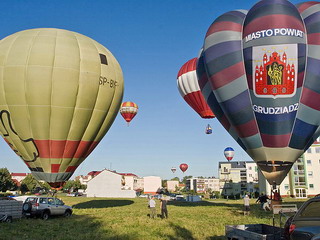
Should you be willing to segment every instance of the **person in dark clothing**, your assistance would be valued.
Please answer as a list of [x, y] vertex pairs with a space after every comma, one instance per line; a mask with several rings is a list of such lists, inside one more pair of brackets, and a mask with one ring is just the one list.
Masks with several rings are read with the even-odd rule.
[[256, 201], [256, 203], [260, 202], [261, 208], [262, 209], [266, 210], [264, 206], [268, 201], [269, 197], [268, 199], [268, 196], [262, 193], [258, 198]]
[[168, 218], [167, 202], [167, 199], [164, 197], [160, 199], [160, 204], [161, 214], [161, 218]]

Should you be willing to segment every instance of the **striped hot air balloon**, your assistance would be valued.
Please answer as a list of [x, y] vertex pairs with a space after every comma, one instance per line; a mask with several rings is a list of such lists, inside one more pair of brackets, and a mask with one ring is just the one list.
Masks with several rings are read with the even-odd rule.
[[234, 149], [231, 147], [227, 147], [224, 151], [224, 155], [227, 160], [230, 161], [233, 159], [234, 155]]
[[131, 121], [136, 115], [138, 111], [138, 105], [133, 102], [127, 101], [129, 102], [126, 102], [122, 103], [120, 110], [120, 113], [125, 120], [128, 124], [128, 126]]
[[188, 104], [203, 118], [213, 118], [215, 117], [212, 111], [206, 102], [200, 90], [197, 77], [196, 70], [196, 66], [197, 58], [193, 58], [185, 63], [181, 68], [178, 73], [177, 78], [177, 83], [178, 89], [181, 95]]
[[208, 29], [205, 39], [202, 54], [198, 62], [198, 68], [199, 84], [211, 109], [215, 112], [217, 118], [240, 145], [255, 161], [270, 184], [280, 184], [294, 163], [314, 141], [320, 135], [320, 89], [319, 85], [320, 77], [319, 69], [320, 63], [320, 30], [319, 26], [320, 4], [316, 2], [306, 2], [296, 6], [285, 0], [261, 0], [248, 11], [244, 10], [232, 11], [224, 14], [217, 18]]
[[60, 29], [32, 29], [13, 34], [0, 41], [0, 95], [0, 133], [13, 150], [28, 166], [35, 178], [46, 181], [53, 187], [61, 187], [71, 176], [76, 169], [95, 148], [111, 126], [119, 109], [123, 94], [123, 79], [121, 69], [117, 61], [108, 49], [95, 41], [81, 34]]

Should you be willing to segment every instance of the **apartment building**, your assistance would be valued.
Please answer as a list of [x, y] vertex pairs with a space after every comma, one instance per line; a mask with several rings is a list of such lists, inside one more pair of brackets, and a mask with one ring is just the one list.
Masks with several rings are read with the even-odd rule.
[[[302, 156], [298, 158], [292, 167], [287, 176], [283, 181], [279, 187], [280, 192], [282, 196], [289, 196], [297, 198], [302, 198], [311, 197], [316, 195], [320, 193], [320, 175], [318, 174], [320, 171], [320, 139], [318, 138]], [[259, 176], [259, 186], [262, 191], [270, 194], [271, 190], [270, 186], [261, 173]]]
[[258, 169], [256, 163], [252, 161], [232, 161], [228, 162], [219, 162], [219, 168], [220, 190], [221, 194], [228, 196], [243, 195], [248, 192], [252, 194], [259, 191], [258, 186]]
[[204, 193], [210, 191], [220, 191], [220, 188], [219, 179], [218, 179], [214, 177], [205, 178], [201, 177], [197, 177], [193, 178], [187, 179], [186, 184], [186, 189], [188, 190], [192, 190], [195, 192], [200, 193]]

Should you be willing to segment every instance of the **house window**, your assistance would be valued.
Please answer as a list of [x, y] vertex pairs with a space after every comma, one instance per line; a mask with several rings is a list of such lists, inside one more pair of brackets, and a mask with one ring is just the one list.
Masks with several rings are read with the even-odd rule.
[[313, 172], [312, 171], [308, 171], [308, 175], [309, 177], [313, 177]]
[[249, 177], [252, 177], [252, 174], [249, 174]]
[[307, 151], [307, 153], [312, 153], [312, 149], [310, 147]]
[[314, 188], [314, 184], [309, 184], [309, 188], [312, 189]]
[[309, 165], [313, 164], [311, 162], [311, 160], [307, 160], [307, 164]]
[[316, 149], [315, 147], [316, 153], [320, 153], [320, 147], [316, 147]]
[[249, 170], [252, 170], [252, 167], [250, 165]]
[[287, 184], [285, 185], [284, 186], [285, 190], [288, 190], [289, 189], [289, 185]]

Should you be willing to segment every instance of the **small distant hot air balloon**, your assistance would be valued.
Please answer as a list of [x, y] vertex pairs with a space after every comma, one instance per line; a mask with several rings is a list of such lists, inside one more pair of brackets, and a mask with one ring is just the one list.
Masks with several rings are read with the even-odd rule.
[[184, 163], [182, 163], [181, 165], [180, 163], [180, 168], [183, 173], [188, 169], [188, 165]]
[[138, 105], [133, 102], [127, 101], [129, 102], [126, 102], [122, 103], [120, 110], [120, 113], [125, 120], [128, 124], [128, 126], [131, 121], [136, 115], [138, 111]]
[[234, 149], [230, 147], [227, 147], [224, 151], [224, 155], [227, 160], [230, 161], [233, 159], [234, 153]]
[[172, 167], [171, 170], [174, 174], [176, 172], [176, 168], [174, 167]]
[[193, 58], [184, 64], [179, 71], [177, 77], [177, 83], [178, 89], [181, 95], [188, 104], [203, 118], [213, 118], [216, 117], [208, 105], [201, 92], [200, 89], [196, 72], [196, 66], [197, 58]]
[[208, 134], [212, 134], [212, 129], [210, 125], [208, 124], [206, 128], [206, 129], [205, 133]]

